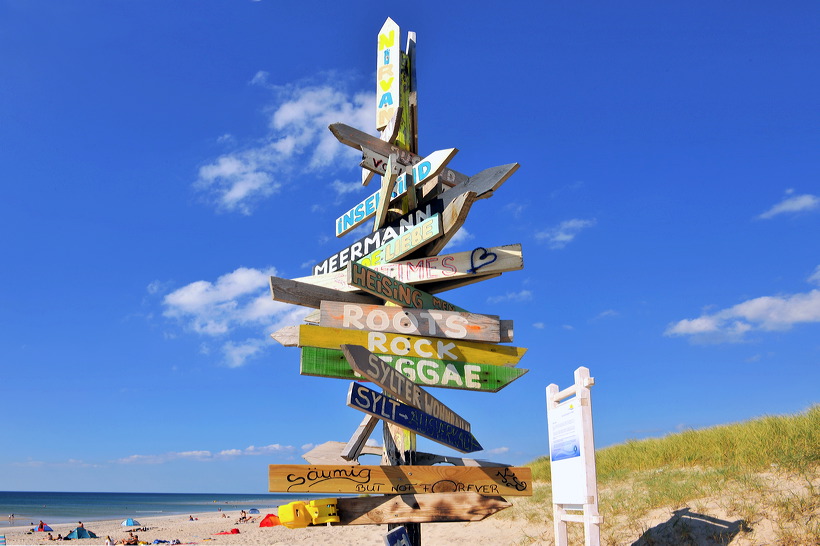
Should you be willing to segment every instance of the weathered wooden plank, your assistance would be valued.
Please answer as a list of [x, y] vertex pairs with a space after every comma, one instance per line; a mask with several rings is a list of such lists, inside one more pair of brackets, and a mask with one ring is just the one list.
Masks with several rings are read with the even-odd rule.
[[423, 185], [427, 181], [437, 176], [451, 158], [457, 153], [458, 149], [452, 148], [434, 152], [417, 164], [405, 167], [398, 162], [397, 154], [393, 153], [388, 158], [386, 163], [382, 166], [380, 157], [371, 158], [366, 152], [363, 156], [362, 166], [367, 165], [369, 161], [377, 164], [384, 173], [383, 177], [388, 172], [398, 175], [393, 186], [388, 193], [382, 189], [375, 192], [338, 217], [335, 223], [335, 232], [337, 237], [341, 237], [373, 216], [382, 207], [390, 208], [390, 204], [396, 201], [410, 189]]
[[471, 431], [470, 423], [421, 387], [414, 383], [410, 378], [399, 372], [363, 347], [355, 345], [342, 345], [341, 348], [351, 368], [355, 371], [382, 388], [384, 392], [410, 406], [414, 407], [447, 423], [467, 431]]
[[400, 28], [392, 19], [387, 18], [378, 35], [377, 63], [376, 104], [376, 128], [379, 130], [385, 127], [396, 113], [396, 109], [400, 103]]
[[399, 218], [394, 221], [388, 221], [388, 226], [363, 237], [313, 266], [312, 271], [313, 275], [317, 275], [329, 273], [343, 269], [349, 262], [358, 260], [389, 241], [394, 239], [435, 214], [443, 214], [443, 209], [435, 209], [440, 203], [432, 202], [428, 205], [423, 205], [418, 209]]
[[[313, 448], [302, 456], [309, 464], [319, 465], [323, 464], [342, 465], [346, 464], [353, 465], [359, 465], [358, 460], [347, 460], [340, 456], [346, 445], [343, 441], [329, 441]], [[425, 465], [447, 464], [457, 466], [478, 466], [501, 467], [512, 466], [507, 464], [480, 459], [476, 459], [439, 455], [422, 452], [416, 452], [416, 464]], [[370, 446], [365, 444], [360, 455], [381, 455], [382, 447]]]
[[386, 172], [382, 179], [381, 186], [378, 195], [373, 232], [381, 228], [385, 221], [390, 203], [387, 197], [393, 193], [397, 175], [393, 171], [392, 166], [397, 163], [397, 156], [391, 155], [388, 159], [388, 163], [386, 167]]
[[[471, 208], [476, 199], [476, 194], [472, 192], [468, 192], [458, 196], [444, 208], [442, 215], [442, 227], [443, 235], [430, 243], [413, 252], [410, 257], [420, 257], [436, 255], [443, 249], [464, 224]], [[439, 206], [440, 202], [434, 205]]]
[[[391, 153], [397, 153], [399, 163], [406, 165], [413, 165], [422, 161], [424, 157], [385, 142], [367, 133], [341, 123], [334, 123], [329, 126], [330, 131], [342, 143], [359, 150], [369, 149], [373, 155], [379, 154], [385, 163]], [[445, 184], [452, 186], [469, 180], [468, 176], [445, 167], [439, 175]]]
[[268, 466], [269, 492], [356, 494], [432, 494], [470, 492], [491, 496], [532, 496], [530, 467], [439, 466], [405, 465], [398, 466], [374, 465], [323, 465], [280, 464]]
[[359, 383], [353, 382], [350, 387], [347, 399], [347, 405], [353, 408], [377, 417], [382, 420], [417, 434], [461, 452], [468, 453], [484, 449], [472, 434], [468, 431], [450, 424], [419, 409], [390, 398]]
[[287, 279], [271, 276], [270, 282], [272, 298], [277, 301], [315, 308], [319, 308], [322, 300], [339, 301], [368, 304], [382, 303], [379, 299], [367, 294], [359, 294], [352, 292], [343, 292], [329, 288], [309, 284]]
[[385, 524], [392, 523], [418, 523], [472, 521], [479, 521], [512, 505], [502, 497], [486, 496], [473, 492], [425, 494], [345, 498], [337, 498], [337, 506], [340, 522], [334, 525]]
[[377, 305], [365, 305], [326, 301], [321, 304], [318, 321], [321, 326], [396, 333], [498, 343], [501, 338], [501, 322], [497, 316], [461, 312], [415, 309]]
[[375, 427], [379, 420], [372, 416], [366, 415], [344, 448], [341, 453], [341, 457], [347, 461], [356, 460], [360, 456], [365, 445]]
[[[358, 464], [358, 461], [349, 461], [341, 457], [341, 452], [346, 446], [345, 442], [332, 441], [328, 441], [313, 448], [301, 456], [311, 464]], [[369, 446], [365, 444], [362, 448], [360, 455], [381, 455], [383, 448], [376, 446]], [[425, 464], [436, 464], [433, 462], [425, 462]]]
[[354, 262], [347, 267], [347, 281], [349, 285], [356, 287], [370, 294], [403, 307], [422, 309], [435, 309], [439, 310], [467, 312], [466, 310], [408, 284], [403, 283], [391, 277], [369, 268], [360, 263]]
[[[523, 268], [523, 256], [521, 244], [513, 244], [486, 248], [478, 247], [470, 251], [424, 257], [367, 266], [381, 273], [408, 284], [424, 284], [433, 282], [468, 278], [478, 276], [515, 271]], [[352, 291], [356, 289], [348, 285], [345, 272], [341, 270], [328, 273], [300, 277], [293, 280], [319, 286], [323, 286], [343, 291]]]
[[442, 236], [442, 215], [435, 214], [414, 227], [378, 248], [357, 261], [367, 265], [375, 265], [399, 260], [430, 242]]
[[[398, 357], [393, 355], [377, 354], [378, 357], [416, 383], [424, 386], [483, 392], [497, 392], [528, 372], [529, 370], [521, 368], [464, 362], [457, 362], [406, 356]], [[301, 347], [300, 374], [305, 375], [352, 380], [362, 380], [361, 376], [355, 373], [349, 365], [341, 350], [315, 347]], [[299, 340], [292, 338], [293, 346]]]
[[[459, 362], [481, 363], [504, 366], [517, 364], [527, 349], [517, 347], [476, 342], [425, 337], [378, 332], [371, 332], [307, 325], [299, 325], [298, 346], [337, 349], [343, 344], [361, 345], [373, 353], [400, 356], [408, 356]], [[276, 339], [277, 332], [270, 335]]]

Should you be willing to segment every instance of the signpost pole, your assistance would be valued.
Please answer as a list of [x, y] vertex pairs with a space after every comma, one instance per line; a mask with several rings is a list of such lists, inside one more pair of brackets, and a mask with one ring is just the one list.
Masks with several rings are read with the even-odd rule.
[[[399, 61], [399, 82], [406, 84], [399, 87], [398, 105], [404, 106], [399, 127], [399, 137], [396, 143], [398, 147], [415, 153], [418, 149], [418, 128], [414, 122], [417, 118], [416, 90], [415, 72], [415, 35], [413, 34], [408, 41], [408, 50], [397, 55], [395, 59]], [[383, 455], [383, 465], [416, 465], [416, 434], [391, 424], [384, 422], [383, 427], [384, 450]], [[404, 526], [410, 541], [410, 546], [421, 546], [421, 525], [417, 523], [407, 523], [397, 522], [388, 525], [388, 532]], [[400, 31], [398, 25], [393, 23], [396, 44], [400, 43]], [[377, 59], [377, 71], [384, 62], [384, 55], [380, 50]], [[415, 187], [408, 187], [407, 193], [416, 192]], [[379, 36], [379, 49], [383, 43], [381, 36]], [[383, 30], [392, 22], [389, 18]], [[380, 123], [377, 111], [377, 128]], [[388, 305], [394, 305], [386, 301]]]

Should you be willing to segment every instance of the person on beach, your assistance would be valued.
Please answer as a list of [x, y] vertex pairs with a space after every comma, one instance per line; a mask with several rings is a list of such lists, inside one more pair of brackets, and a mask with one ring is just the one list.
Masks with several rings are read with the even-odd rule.
[[112, 546], [113, 542], [110, 536], [106, 536], [105, 542], [105, 546]]
[[52, 541], [54, 541], [55, 540], [52, 534], [50, 533], [48, 533], [47, 536], [47, 540]]
[[80, 520], [78, 523], [78, 528], [83, 528], [84, 526], [82, 522]]

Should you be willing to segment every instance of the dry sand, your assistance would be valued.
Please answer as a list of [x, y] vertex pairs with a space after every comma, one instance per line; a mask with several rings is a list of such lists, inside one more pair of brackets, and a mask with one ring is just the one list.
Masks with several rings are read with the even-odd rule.
[[[218, 513], [193, 514], [195, 521], [189, 521], [188, 515], [139, 518], [140, 523], [149, 530], [136, 532], [140, 540], [151, 544], [156, 539], [171, 541], [175, 538], [184, 543], [223, 545], [314, 545], [335, 546], [340, 545], [361, 546], [366, 545], [383, 546], [388, 525], [319, 526], [302, 529], [288, 529], [282, 526], [259, 528], [259, 521], [265, 514], [257, 515], [254, 523], [236, 523], [239, 517], [239, 511], [224, 512], [228, 517]], [[497, 545], [520, 544], [525, 537], [525, 523], [491, 517], [479, 522], [422, 524], [422, 543], [430, 545], [468, 544], [475, 545]], [[104, 545], [106, 536], [110, 536], [113, 540], [121, 540], [127, 537], [129, 528], [121, 526], [120, 521], [85, 522], [85, 528], [95, 533], [99, 538], [72, 540], [67, 543], [79, 546], [87, 544]], [[5, 533], [8, 545], [33, 544], [57, 544], [47, 539], [47, 533], [39, 532], [27, 534], [31, 529], [31, 525], [0, 529], [0, 534]], [[77, 524], [48, 524], [54, 529], [53, 536], [68, 534]], [[215, 535], [233, 528], [239, 529], [241, 533], [233, 535]], [[531, 531], [541, 534], [548, 528], [545, 524], [542, 529]]]

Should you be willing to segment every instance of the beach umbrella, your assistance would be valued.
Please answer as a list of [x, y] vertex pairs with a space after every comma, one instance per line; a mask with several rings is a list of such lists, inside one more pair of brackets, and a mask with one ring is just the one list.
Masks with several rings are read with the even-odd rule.
[[128, 518], [122, 522], [121, 525], [124, 526], [137, 526], [141, 525], [138, 521], [131, 518]]
[[262, 520], [259, 525], [261, 527], [271, 527], [276, 526], [281, 524], [281, 523], [277, 515], [273, 514], [267, 514]]
[[254, 508], [252, 508], [249, 510], [249, 514], [258, 514], [260, 513], [258, 509]]

